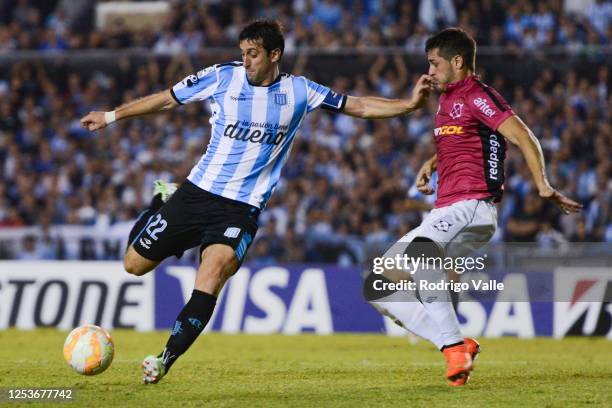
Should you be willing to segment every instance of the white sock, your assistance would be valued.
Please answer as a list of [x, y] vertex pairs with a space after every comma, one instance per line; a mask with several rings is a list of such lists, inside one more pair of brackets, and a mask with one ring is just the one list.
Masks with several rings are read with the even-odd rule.
[[409, 292], [397, 292], [379, 300], [369, 303], [381, 313], [400, 323], [402, 327], [418, 336], [431, 342], [439, 349], [443, 348], [444, 344], [440, 329], [432, 319], [424, 307], [418, 300], [415, 295]]
[[458, 320], [455, 312], [449, 292], [443, 288], [441, 289], [427, 289], [421, 290], [421, 282], [433, 283], [446, 282], [446, 272], [440, 270], [425, 268], [419, 268], [413, 276], [416, 283], [421, 302], [428, 314], [439, 328], [443, 345], [448, 345], [461, 342], [463, 341]]

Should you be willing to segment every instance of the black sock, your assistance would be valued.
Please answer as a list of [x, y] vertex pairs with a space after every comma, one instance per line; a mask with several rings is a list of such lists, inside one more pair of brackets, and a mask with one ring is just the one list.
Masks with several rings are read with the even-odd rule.
[[162, 207], [164, 203], [161, 198], [161, 194], [156, 194], [153, 198], [148, 208], [141, 213], [138, 218], [136, 222], [132, 228], [129, 234], [128, 246], [131, 245], [138, 235], [146, 225], [151, 217]]
[[163, 352], [160, 356], [163, 358], [163, 363], [167, 372], [178, 357], [184, 353], [189, 348], [206, 326], [213, 312], [216, 302], [216, 297], [210, 294], [194, 289], [191, 297], [178, 316], [170, 337]]
[[444, 351], [446, 348], [450, 348], [459, 345], [464, 344], [464, 342], [463, 340], [461, 341], [447, 345], [442, 346], [442, 349], [441, 347], [440, 351]]

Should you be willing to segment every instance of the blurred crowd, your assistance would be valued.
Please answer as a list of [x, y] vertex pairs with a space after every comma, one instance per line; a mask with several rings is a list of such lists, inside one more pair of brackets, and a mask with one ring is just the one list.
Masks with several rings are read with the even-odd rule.
[[271, 0], [252, 1], [210, 0], [170, 0], [170, 12], [156, 24], [147, 24], [137, 30], [132, 30], [123, 18], [115, 16], [98, 29], [94, 23], [97, 2], [92, 0], [2, 0], [0, 4], [0, 53], [18, 49], [58, 52], [70, 49], [90, 49], [142, 47], [161, 54], [198, 53], [206, 48], [234, 46], [241, 28], [249, 19], [262, 17], [279, 19], [285, 25], [288, 51], [304, 46], [332, 49], [343, 47], [397, 46], [412, 52], [420, 52], [428, 34], [447, 26], [458, 25], [469, 31], [481, 46], [503, 46], [515, 51], [533, 51], [549, 46], [560, 46], [570, 54], [591, 53], [612, 44], [612, 0], [478, 0], [342, 0], [295, 0], [291, 1]]
[[[124, 102], [164, 89], [198, 69], [185, 54], [177, 54], [166, 63], [154, 57], [139, 65], [126, 56], [118, 57], [116, 71], [67, 69], [60, 64], [17, 61], [0, 78], [0, 233], [12, 227], [38, 226], [43, 233], [25, 236], [17, 251], [0, 256], [32, 259], [66, 257], [104, 257], [81, 251], [68, 256], [60, 247], [61, 237], [48, 233], [56, 225], [86, 225], [98, 232], [119, 224], [128, 226], [150, 200], [154, 179], [181, 182], [203, 152], [210, 136], [208, 105], [194, 103], [168, 113], [117, 123], [96, 134], [81, 129], [78, 119], [91, 110], [107, 110]], [[425, 108], [405, 118], [379, 121], [367, 121], [318, 110], [308, 115], [285, 168], [281, 182], [260, 219], [261, 226], [249, 255], [253, 262], [301, 261], [355, 264], [367, 258], [367, 248], [383, 248], [419, 224], [424, 213], [432, 208], [435, 197], [420, 195], [413, 186], [420, 165], [433, 154], [432, 119], [438, 104], [434, 96]], [[547, 173], [553, 185], [585, 205], [583, 213], [564, 217], [548, 203], [538, 197], [519, 149], [509, 148], [506, 164], [505, 198], [499, 208], [500, 226], [494, 240], [510, 242], [537, 242], [540, 247], [551, 248], [571, 242], [612, 242], [611, 84], [608, 66], [594, 66], [586, 76], [575, 69], [563, 72], [544, 66], [531, 84], [513, 83], [502, 72], [483, 72], [483, 79], [499, 91], [539, 138], [547, 161]], [[387, 97], [406, 97], [419, 72], [410, 72], [404, 56], [373, 57], [369, 71], [337, 76], [327, 85], [339, 92], [355, 95], [379, 95]], [[296, 1], [305, 15], [315, 15], [312, 3]], [[300, 56], [292, 72], [300, 74], [309, 64]], [[273, 3], [266, 10], [277, 10], [281, 17], [288, 8]], [[29, 7], [28, 1], [19, 1], [16, 7]], [[360, 6], [368, 9], [374, 2], [363, 1]], [[226, 7], [223, 2], [208, 7]]]
[[[67, 224], [91, 225], [99, 229], [134, 219], [151, 198], [152, 182], [158, 178], [181, 182], [202, 153], [210, 135], [207, 106], [198, 103], [154, 117], [121, 122], [95, 134], [82, 130], [77, 119], [91, 110], [102, 110], [161, 89], [193, 70], [188, 59], [177, 57], [163, 71], [155, 58], [141, 66], [133, 66], [126, 57], [118, 62], [122, 70], [117, 74], [66, 72], [28, 63], [15, 63], [6, 81], [0, 81], [0, 211], [0, 227]], [[337, 261], [341, 254], [348, 263], [360, 260], [359, 244], [376, 245], [392, 241], [420, 223], [422, 212], [431, 208], [433, 197], [420, 197], [413, 187], [418, 167], [434, 153], [431, 132], [432, 115], [438, 104], [433, 98], [428, 107], [406, 118], [380, 121], [366, 121], [316, 110], [306, 118], [301, 136], [296, 140], [282, 180], [261, 219], [261, 228], [252, 252], [259, 259]], [[579, 76], [573, 71], [560, 78], [551, 70], [543, 70], [531, 88], [509, 83], [499, 74], [486, 79], [505, 96], [539, 139], [547, 159], [549, 178], [554, 185], [586, 205], [582, 214], [564, 217], [538, 197], [518, 149], [510, 147], [506, 163], [507, 173], [506, 192], [500, 211], [500, 241], [536, 241], [547, 247], [566, 241], [612, 241], [612, 191], [610, 153], [612, 134], [609, 121], [612, 105], [608, 68], [601, 66], [594, 81]], [[400, 56], [388, 60], [381, 56], [368, 73], [351, 77], [338, 76], [331, 85], [335, 90], [355, 95], [377, 94], [392, 97], [406, 96], [413, 80]]]

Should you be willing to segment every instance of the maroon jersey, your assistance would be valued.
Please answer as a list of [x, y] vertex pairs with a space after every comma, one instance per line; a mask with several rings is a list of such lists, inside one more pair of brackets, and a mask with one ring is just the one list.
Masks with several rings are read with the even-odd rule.
[[480, 81], [474, 74], [461, 81], [450, 84], [440, 98], [439, 108], [435, 118], [434, 136], [437, 150], [438, 189], [435, 207], [444, 207], [463, 200], [493, 197], [497, 202], [501, 199], [504, 180], [503, 162], [505, 158], [506, 144], [504, 138], [497, 131], [500, 124], [514, 113], [507, 103], [497, 92]]

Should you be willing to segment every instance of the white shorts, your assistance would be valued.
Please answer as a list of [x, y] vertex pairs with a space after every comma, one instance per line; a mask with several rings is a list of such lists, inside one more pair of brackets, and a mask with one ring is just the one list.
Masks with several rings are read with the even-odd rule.
[[433, 209], [424, 219], [421, 225], [402, 237], [384, 256], [393, 256], [398, 253], [403, 253], [411, 242], [417, 237], [421, 237], [429, 239], [436, 243], [443, 253], [442, 256], [457, 257], [467, 256], [488, 242], [495, 233], [497, 226], [497, 210], [495, 204], [484, 200], [471, 199], [458, 202], [448, 206]]

